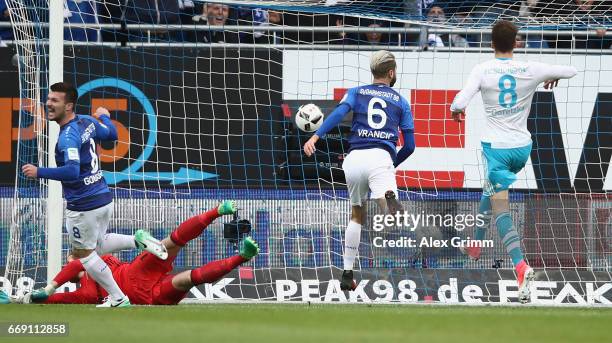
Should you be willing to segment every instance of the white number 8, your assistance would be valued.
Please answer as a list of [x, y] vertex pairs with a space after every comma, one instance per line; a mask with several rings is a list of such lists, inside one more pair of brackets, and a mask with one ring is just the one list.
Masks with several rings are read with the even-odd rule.
[[90, 154], [92, 159], [91, 160], [91, 169], [92, 167], [91, 173], [93, 174], [97, 173], [99, 168], [99, 164], [98, 157], [96, 151], [96, 146], [95, 142], [93, 138], [90, 138]]
[[[384, 110], [387, 106], [386, 102], [379, 98], [374, 97], [369, 101], [367, 114], [368, 118], [368, 125], [374, 129], [382, 129], [385, 125], [387, 120], [387, 116]], [[377, 124], [374, 120], [374, 115], [377, 115], [381, 117], [381, 119]], [[374, 108], [374, 104], [379, 104], [382, 108]]]

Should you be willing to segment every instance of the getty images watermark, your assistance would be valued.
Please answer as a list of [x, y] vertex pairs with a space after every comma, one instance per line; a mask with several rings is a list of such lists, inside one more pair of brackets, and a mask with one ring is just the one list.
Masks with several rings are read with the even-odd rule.
[[[480, 214], [475, 215], [471, 214], [426, 214], [423, 212], [417, 214], [401, 211], [394, 214], [378, 214], [373, 216], [372, 229], [376, 232], [382, 233], [385, 228], [402, 229], [407, 229], [413, 232], [419, 228], [429, 228], [433, 227], [442, 228], [451, 228], [460, 233], [466, 229], [485, 225], [484, 215]], [[382, 248], [444, 248], [451, 247], [460, 248], [477, 247], [488, 248], [493, 247], [493, 240], [478, 240], [472, 239], [468, 236], [464, 237], [456, 236], [447, 239], [443, 239], [425, 236], [419, 238], [405, 237], [395, 237], [391, 239], [375, 235], [372, 242], [375, 247]]]

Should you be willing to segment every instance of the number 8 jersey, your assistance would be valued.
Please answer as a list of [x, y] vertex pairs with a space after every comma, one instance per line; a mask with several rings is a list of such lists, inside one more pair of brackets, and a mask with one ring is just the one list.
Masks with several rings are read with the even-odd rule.
[[67, 209], [77, 211], [86, 211], [98, 208], [112, 202], [112, 196], [100, 168], [100, 163], [96, 148], [98, 142], [108, 139], [109, 131], [106, 125], [102, 124], [92, 117], [78, 114], [73, 120], [61, 127], [55, 151], [56, 166], [61, 167], [68, 163], [79, 163], [79, 177], [73, 181], [62, 181], [64, 196], [67, 202]]
[[497, 58], [478, 65], [473, 69], [464, 88], [455, 98], [451, 106], [451, 111], [460, 111], [465, 109], [474, 95], [479, 91], [481, 92], [487, 122], [487, 126], [481, 137], [482, 142], [491, 143], [492, 148], [516, 148], [525, 146], [531, 143], [531, 135], [527, 127], [527, 122], [534, 93], [540, 83], [550, 80], [573, 77], [577, 72], [575, 68], [571, 66], [550, 65], [536, 62], [517, 61], [505, 58]]
[[349, 89], [339, 104], [347, 104], [353, 110], [352, 129], [352, 134], [349, 139], [350, 151], [360, 149], [382, 148], [389, 152], [394, 161], [397, 152], [396, 147], [399, 136], [398, 126], [401, 130], [414, 130], [414, 123], [409, 104], [406, 99], [392, 88], [382, 84], [373, 84]]

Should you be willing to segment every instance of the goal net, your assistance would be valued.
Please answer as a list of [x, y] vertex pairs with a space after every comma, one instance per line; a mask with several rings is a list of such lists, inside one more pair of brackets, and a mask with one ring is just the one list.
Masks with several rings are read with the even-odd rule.
[[[117, 143], [100, 145], [101, 167], [114, 195], [115, 213], [109, 231], [129, 234], [143, 228], [162, 239], [184, 220], [214, 206], [222, 199], [236, 199], [240, 217], [252, 221], [252, 235], [262, 250], [257, 257], [215, 283], [194, 287], [186, 301], [235, 300], [356, 302], [517, 303], [516, 273], [494, 226], [488, 229], [486, 239], [491, 241], [478, 261], [470, 261], [454, 243], [473, 236], [473, 224], [468, 217], [477, 215], [483, 180], [480, 135], [486, 126], [481, 96], [474, 97], [461, 124], [451, 120], [449, 106], [475, 65], [491, 58], [490, 27], [498, 18], [511, 19], [521, 28], [515, 59], [576, 66], [580, 74], [548, 92], [542, 88], [535, 94], [528, 125], [533, 137], [532, 155], [510, 190], [510, 208], [526, 260], [538, 272], [532, 293], [533, 303], [595, 305], [612, 301], [612, 228], [609, 165], [612, 153], [612, 97], [609, 13], [604, 1], [582, 6], [544, 4], [537, 1], [305, 1], [222, 1], [214, 4], [195, 1], [69, 1], [65, 3], [64, 80], [76, 84], [79, 94], [77, 113], [90, 115], [99, 105], [108, 108], [120, 134]], [[348, 147], [350, 115], [318, 144], [315, 156], [306, 158], [301, 148], [311, 134], [298, 130], [293, 119], [301, 104], [315, 103], [328, 115], [349, 88], [370, 83], [369, 56], [378, 49], [392, 50], [398, 62], [398, 81], [395, 89], [409, 100], [415, 121], [416, 152], [396, 169], [400, 200], [407, 213], [438, 218], [419, 222], [414, 230], [403, 227], [380, 231], [373, 227], [376, 205], [368, 203], [369, 221], [363, 226], [355, 273], [358, 290], [346, 293], [339, 290], [345, 230], [351, 213], [342, 166]], [[42, 284], [47, 280], [48, 228], [47, 183], [25, 179], [19, 170], [24, 163], [45, 164], [54, 147], [49, 145], [43, 107], [48, 87], [49, 43], [47, 1], [10, 0], [8, 4], [17, 55], [20, 107], [16, 114], [17, 131], [14, 188], [3, 193], [0, 262], [4, 268], [3, 288], [14, 293]], [[223, 238], [223, 223], [233, 218], [220, 218], [184, 248], [174, 263], [176, 271], [190, 269], [235, 253], [236, 247]], [[381, 240], [398, 242], [417, 241], [416, 246], [381, 247]], [[69, 250], [65, 228], [62, 237], [62, 262]], [[117, 253], [125, 262], [135, 258], [137, 251]], [[423, 246], [421, 240], [447, 242], [445, 246]]]

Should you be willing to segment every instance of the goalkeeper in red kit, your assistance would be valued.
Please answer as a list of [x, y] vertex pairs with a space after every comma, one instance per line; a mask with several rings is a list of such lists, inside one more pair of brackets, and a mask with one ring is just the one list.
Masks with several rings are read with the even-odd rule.
[[[179, 303], [187, 294], [192, 287], [200, 284], [215, 282], [241, 264], [249, 260], [258, 254], [259, 249], [255, 241], [248, 237], [241, 241], [239, 254], [228, 258], [211, 262], [201, 267], [174, 275], [170, 274], [173, 268], [172, 264], [180, 250], [190, 241], [199, 236], [208, 225], [219, 216], [236, 213], [236, 205], [234, 201], [224, 201], [218, 207], [188, 219], [184, 222], [162, 241], [168, 251], [168, 258], [163, 260], [148, 252], [144, 252], [139, 255], [130, 263], [123, 262], [111, 255], [103, 255], [102, 258], [111, 269], [115, 280], [123, 292], [127, 294], [132, 304], [151, 305], [174, 305]], [[11, 302], [58, 304], [101, 304], [108, 293], [83, 271], [84, 269], [79, 259], [72, 259], [53, 280], [54, 285], [59, 287], [66, 282], [80, 278], [80, 288], [73, 292], [55, 293], [49, 296], [45, 292], [34, 291]], [[2, 297], [7, 298], [5, 294], [0, 296], [0, 304]]]

